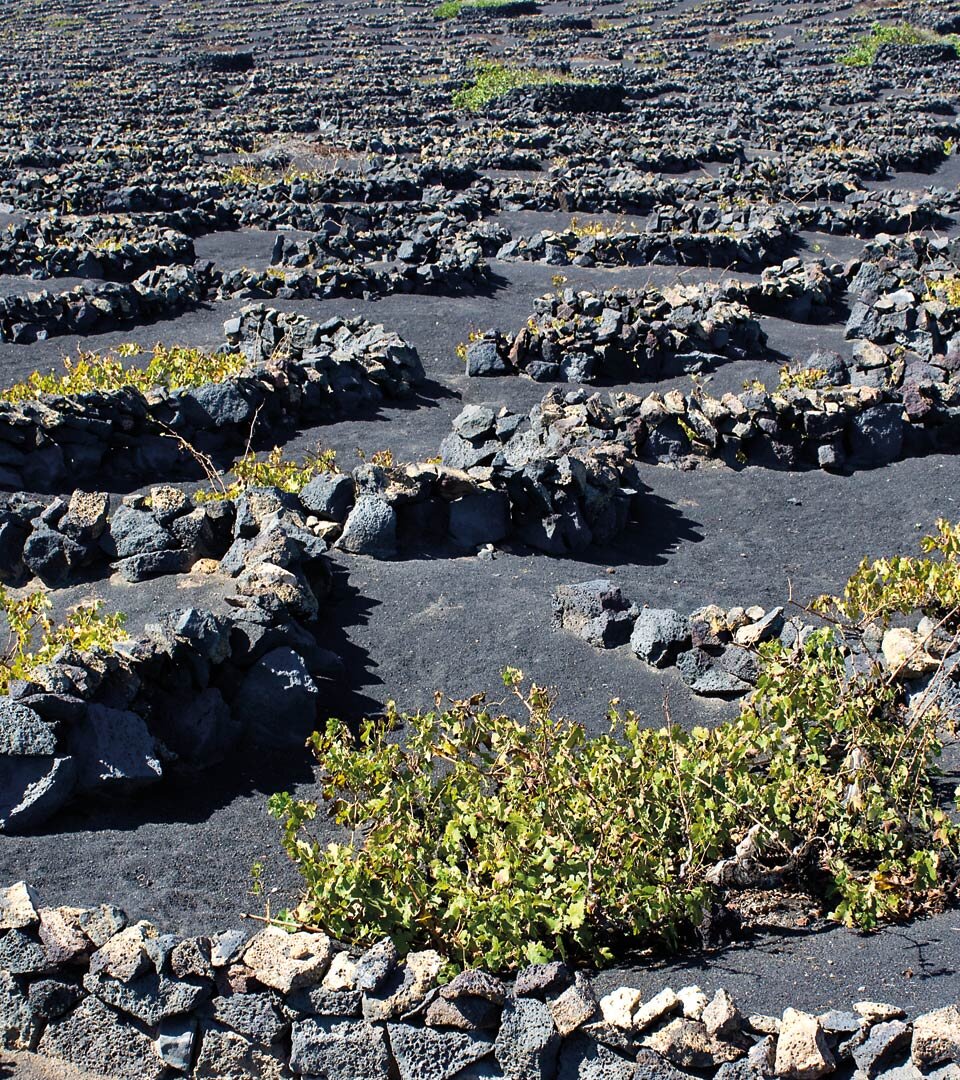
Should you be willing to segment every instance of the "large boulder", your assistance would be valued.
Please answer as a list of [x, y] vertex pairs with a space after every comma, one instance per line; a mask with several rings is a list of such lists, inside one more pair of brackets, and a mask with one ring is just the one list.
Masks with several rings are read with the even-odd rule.
[[347, 518], [338, 545], [343, 550], [353, 554], [369, 555], [380, 558], [389, 558], [397, 553], [397, 516], [393, 507], [380, 496], [369, 494], [360, 495]]
[[301, 744], [316, 726], [319, 691], [301, 655], [288, 647], [282, 646], [265, 654], [247, 672], [242, 679], [233, 704], [234, 715], [241, 723], [250, 739], [257, 744], [282, 748]]
[[71, 731], [70, 744], [77, 763], [77, 787], [80, 792], [126, 794], [161, 780], [163, 772], [155, 739], [140, 716], [132, 712], [95, 704], [89, 706], [85, 718]]

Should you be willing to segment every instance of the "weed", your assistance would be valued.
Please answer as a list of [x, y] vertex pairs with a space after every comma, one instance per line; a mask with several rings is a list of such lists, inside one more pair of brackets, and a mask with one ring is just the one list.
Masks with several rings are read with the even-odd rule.
[[572, 75], [553, 70], [534, 68], [508, 67], [504, 64], [495, 62], [487, 62], [476, 65], [474, 83], [457, 91], [453, 97], [454, 108], [477, 112], [490, 102], [514, 89], [545, 85], [574, 84], [584, 81]]

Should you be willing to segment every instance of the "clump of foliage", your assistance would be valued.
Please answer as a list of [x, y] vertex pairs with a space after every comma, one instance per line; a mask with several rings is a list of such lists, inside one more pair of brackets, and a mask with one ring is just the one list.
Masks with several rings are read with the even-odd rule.
[[573, 84], [582, 81], [571, 75], [553, 70], [534, 68], [510, 67], [497, 61], [477, 64], [473, 83], [456, 92], [453, 97], [453, 108], [474, 111], [478, 111], [495, 99], [515, 89], [544, 85]]
[[790, 389], [798, 389], [805, 390], [817, 388], [827, 376], [827, 370], [815, 367], [792, 370], [787, 367], [782, 367], [779, 372], [778, 390], [783, 391]]
[[64, 372], [31, 373], [27, 379], [0, 392], [0, 400], [14, 403], [38, 399], [45, 395], [72, 396], [98, 391], [107, 392], [131, 387], [144, 391], [156, 388], [176, 389], [194, 387], [222, 381], [240, 373], [247, 362], [240, 353], [216, 354], [199, 349], [178, 346], [167, 347], [157, 343], [146, 367], [126, 367], [121, 362], [121, 357], [137, 355], [130, 347], [120, 346], [116, 353], [101, 354], [79, 350], [76, 360], [64, 357]]
[[446, 0], [433, 10], [434, 19], [444, 20], [456, 17], [464, 10], [479, 10], [517, 7], [521, 5], [532, 12], [537, 10], [537, 5], [533, 3], [525, 3], [521, 0]]
[[839, 63], [849, 66], [868, 66], [873, 64], [881, 47], [886, 44], [907, 45], [950, 44], [960, 53], [960, 38], [956, 35], [942, 36], [932, 31], [906, 23], [886, 25], [875, 23], [871, 28], [870, 33], [860, 38], [851, 50], [838, 58]]
[[948, 629], [955, 629], [960, 621], [960, 527], [941, 518], [937, 523], [937, 533], [921, 538], [920, 545], [923, 556], [908, 555], [874, 560], [864, 559], [846, 584], [842, 598], [823, 596], [814, 601], [814, 610], [866, 625], [873, 623], [888, 624], [892, 615], [919, 612], [942, 623]]
[[954, 276], [936, 280], [927, 280], [928, 299], [939, 300], [951, 308], [960, 308], [960, 277]]
[[[356, 736], [336, 720], [310, 740], [323, 770], [323, 795], [336, 823], [352, 832], [350, 842], [322, 844], [308, 834], [320, 805], [281, 793], [270, 799], [270, 812], [282, 822], [284, 847], [302, 872], [306, 888], [294, 919], [361, 945], [390, 934], [402, 948], [431, 944], [458, 966], [481, 964], [496, 971], [558, 956], [610, 961], [621, 946], [675, 947], [690, 937], [726, 881], [718, 871], [749, 837], [754, 871], [818, 883], [838, 920], [864, 929], [941, 904], [954, 887], [960, 852], [960, 829], [938, 802], [934, 781], [940, 748], [937, 710], [908, 708], [900, 685], [878, 667], [851, 671], [846, 662], [848, 626], [817, 629], [791, 646], [776, 640], [759, 646], [759, 683], [737, 718], [714, 729], [646, 728], [637, 714], [611, 703], [609, 733], [590, 739], [580, 726], [555, 716], [552, 695], [508, 668], [503, 679], [515, 696], [520, 717], [487, 705], [483, 696], [447, 703], [439, 696], [429, 713], [402, 714], [389, 702], [384, 722], [364, 721]], [[864, 564], [832, 607], [841, 614], [916, 609], [955, 621], [960, 593], [960, 528], [940, 523], [940, 533], [924, 543], [933, 558]]]
[[124, 627], [125, 617], [122, 613], [102, 614], [102, 600], [81, 604], [68, 613], [64, 621], [55, 624], [49, 614], [52, 603], [46, 592], [38, 591], [16, 598], [0, 585], [0, 608], [7, 623], [8, 639], [0, 660], [0, 694], [6, 694], [12, 680], [29, 678], [31, 672], [41, 665], [48, 663], [63, 649], [86, 651], [96, 647], [111, 652], [115, 643], [127, 637]]
[[209, 489], [196, 492], [193, 496], [197, 502], [213, 501], [235, 498], [251, 487], [274, 487], [286, 492], [297, 493], [312, 479], [320, 473], [336, 472], [336, 452], [332, 450], [321, 450], [309, 455], [301, 462], [284, 458], [282, 448], [274, 447], [265, 458], [258, 458], [250, 449], [230, 467], [234, 479], [232, 483], [226, 484], [221, 481]]

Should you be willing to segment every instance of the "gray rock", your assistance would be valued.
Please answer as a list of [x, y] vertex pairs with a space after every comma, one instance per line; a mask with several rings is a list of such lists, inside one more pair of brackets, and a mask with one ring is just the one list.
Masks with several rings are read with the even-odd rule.
[[177, 542], [170, 532], [162, 526], [152, 513], [126, 506], [120, 506], [114, 514], [110, 523], [109, 542], [105, 542], [105, 546], [112, 557], [122, 559], [153, 552], [165, 551], [177, 547]]
[[302, 657], [292, 649], [282, 646], [266, 654], [251, 667], [241, 681], [234, 705], [234, 714], [254, 742], [263, 746], [284, 747], [300, 746], [316, 725], [319, 690], [312, 678]]
[[874, 406], [858, 414], [849, 426], [850, 454], [851, 463], [862, 466], [876, 466], [890, 463], [899, 459], [903, 448], [904, 430], [902, 406], [891, 403]]
[[464, 439], [469, 440], [481, 439], [485, 441], [495, 430], [497, 417], [495, 408], [487, 405], [467, 405], [454, 419], [452, 423], [453, 430]]
[[463, 1069], [493, 1053], [494, 1041], [491, 1036], [455, 1031], [438, 1031], [428, 1028], [416, 1028], [403, 1024], [387, 1024], [389, 1043], [401, 1077], [405, 1080], [449, 1080], [460, 1075]]
[[126, 926], [127, 921], [125, 913], [120, 909], [112, 905], [103, 904], [97, 908], [81, 912], [78, 918], [78, 924], [97, 949], [101, 948], [113, 937], [121, 932]]
[[180, 1072], [189, 1072], [196, 1040], [196, 1021], [189, 1017], [178, 1016], [164, 1020], [159, 1026], [155, 1045], [157, 1055], [163, 1063]]
[[455, 499], [449, 506], [449, 529], [451, 537], [455, 542], [466, 547], [478, 547], [485, 544], [494, 544], [502, 540], [509, 534], [511, 527], [510, 506], [508, 497], [505, 492], [485, 491]]
[[0, 1047], [5, 1048], [29, 1050], [34, 1048], [40, 1035], [41, 1019], [30, 1004], [26, 995], [12, 975], [0, 970]]
[[89, 707], [85, 719], [71, 731], [70, 742], [77, 762], [77, 787], [80, 792], [125, 793], [145, 787], [162, 779], [162, 770], [154, 739], [142, 718], [135, 713], [94, 704]]
[[730, 661], [726, 661], [699, 648], [694, 648], [686, 652], [681, 653], [677, 659], [677, 667], [683, 680], [695, 693], [705, 696], [737, 696], [747, 693], [753, 685], [724, 666], [734, 666], [734, 660], [751, 655], [741, 649], [731, 648], [724, 651], [722, 658], [731, 653]]
[[65, 1015], [79, 1003], [85, 995], [79, 985], [64, 979], [50, 978], [30, 982], [27, 994], [30, 1007], [35, 1016], [47, 1021], [57, 1019]]
[[637, 1053], [635, 1068], [632, 1074], [632, 1080], [690, 1080], [690, 1074], [677, 1068], [654, 1051], [642, 1047]]
[[391, 938], [385, 938], [364, 952], [356, 962], [355, 983], [357, 989], [366, 993], [376, 992], [386, 981], [396, 968], [398, 961], [398, 952]]
[[396, 535], [397, 525], [396, 510], [381, 497], [374, 495], [361, 495], [347, 517], [342, 534], [336, 545], [348, 553], [368, 555], [379, 558], [388, 558], [394, 556], [397, 550]]
[[236, 1032], [212, 1024], [202, 1027], [202, 1041], [192, 1076], [209, 1080], [289, 1080], [292, 1075], [284, 1061], [284, 1053], [281, 1047], [261, 1047]]
[[226, 427], [249, 424], [253, 417], [254, 407], [234, 381], [227, 380], [219, 383], [211, 383], [182, 392], [178, 395], [181, 414], [185, 422], [200, 430], [218, 430]]
[[209, 688], [189, 697], [186, 702], [179, 702], [168, 710], [158, 734], [166, 746], [175, 752], [181, 761], [205, 767], [221, 760], [236, 744], [243, 730], [240, 720], [233, 715], [218, 689]]
[[866, 1039], [852, 1050], [853, 1059], [858, 1069], [865, 1077], [870, 1078], [877, 1076], [885, 1065], [890, 1063], [892, 1058], [911, 1044], [911, 1027], [899, 1020], [892, 1020], [887, 1022], [875, 1024], [870, 1030]]
[[546, 963], [529, 965], [519, 971], [515, 980], [514, 991], [516, 997], [532, 997], [543, 1000], [549, 996], [559, 995], [572, 983], [573, 977], [566, 964], [561, 961], [553, 961]]
[[62, 1059], [88, 1072], [121, 1080], [159, 1080], [167, 1068], [155, 1052], [153, 1041], [96, 997], [89, 997], [70, 1014], [49, 1024], [39, 1041], [38, 1050], [44, 1056]]
[[87, 554], [87, 548], [71, 539], [45, 526], [41, 526], [33, 531], [26, 541], [23, 551], [23, 561], [27, 568], [49, 587], [56, 587], [66, 584], [75, 570], [83, 564]]
[[57, 746], [54, 730], [47, 724], [31, 709], [4, 696], [0, 700], [0, 755], [21, 756], [51, 756], [55, 754]]
[[604, 579], [557, 587], [553, 602], [555, 624], [599, 648], [612, 648], [624, 644], [630, 637], [637, 611], [623, 596], [619, 587]]
[[581, 1034], [577, 1034], [570, 1038], [565, 1039], [559, 1054], [557, 1080], [633, 1080], [635, 1068], [633, 1061]]
[[44, 973], [52, 968], [45, 949], [24, 930], [9, 930], [0, 940], [0, 969], [14, 975], [26, 975]]
[[83, 983], [86, 990], [114, 1008], [133, 1017], [145, 1024], [153, 1026], [170, 1017], [190, 1012], [209, 999], [213, 991], [213, 985], [208, 981], [197, 979], [172, 979], [149, 972], [127, 982], [121, 982], [99, 974], [88, 974], [84, 976]]
[[521, 998], [506, 1003], [495, 1045], [495, 1056], [507, 1080], [552, 1080], [557, 1066], [557, 1058], [561, 1040], [556, 1030], [548, 1006], [535, 998]]
[[155, 577], [183, 573], [192, 565], [193, 558], [190, 552], [182, 550], [162, 550], [133, 555], [119, 560], [115, 563], [115, 569], [124, 580], [133, 583], [145, 581]]
[[290, 1066], [295, 1073], [322, 1077], [327, 1080], [390, 1080], [390, 1059], [385, 1032], [380, 1028], [361, 1022], [319, 1018], [299, 1021], [293, 1024]]
[[74, 793], [77, 779], [77, 769], [74, 757], [0, 757], [0, 832], [15, 833], [33, 828], [44, 822], [65, 805]]
[[360, 991], [352, 990], [346, 991], [325, 989], [322, 985], [295, 991], [286, 997], [287, 1008], [306, 1016], [339, 1017], [360, 1017], [362, 1013], [362, 996]]
[[342, 523], [346, 520], [349, 508], [354, 499], [354, 484], [351, 476], [345, 474], [325, 473], [314, 477], [302, 489], [299, 496], [301, 502], [307, 511], [322, 520]]
[[213, 1018], [224, 1026], [238, 1032], [257, 1044], [268, 1045], [278, 1042], [289, 1030], [289, 1024], [282, 1015], [278, 1007], [280, 997], [267, 993], [253, 994], [237, 994], [227, 997], [220, 996], [214, 999], [211, 1010]]
[[466, 375], [473, 377], [493, 376], [510, 374], [511, 369], [509, 363], [505, 357], [501, 356], [496, 340], [484, 338], [468, 344], [466, 356]]
[[439, 996], [428, 1004], [423, 1020], [428, 1026], [448, 1028], [465, 1031], [494, 1030], [499, 1029], [502, 1006], [484, 998], [468, 996], [461, 996], [452, 1001]]
[[373, 991], [366, 992], [363, 996], [362, 1009], [366, 1020], [375, 1021], [403, 1018], [424, 1003], [442, 966], [442, 957], [432, 949], [408, 954], [405, 963], [397, 968]]
[[673, 609], [642, 608], [639, 612], [634, 623], [629, 646], [639, 658], [656, 667], [663, 667], [674, 663], [680, 652], [690, 644], [690, 629], [688, 619]]
[[477, 997], [501, 1006], [506, 1000], [506, 988], [500, 979], [480, 969], [467, 969], [462, 971], [449, 982], [440, 988], [440, 997], [451, 1001], [466, 997]]
[[211, 949], [210, 954], [211, 964], [215, 969], [225, 967], [237, 959], [247, 943], [247, 936], [242, 930], [227, 930], [211, 937]]

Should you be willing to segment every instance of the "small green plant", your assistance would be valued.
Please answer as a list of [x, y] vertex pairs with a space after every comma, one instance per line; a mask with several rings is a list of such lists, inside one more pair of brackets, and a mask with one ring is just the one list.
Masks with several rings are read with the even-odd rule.
[[63, 358], [64, 372], [32, 373], [27, 379], [0, 392], [0, 400], [14, 403], [38, 399], [45, 395], [71, 396], [98, 391], [107, 392], [131, 387], [144, 391], [159, 387], [170, 389], [194, 387], [222, 381], [241, 372], [246, 362], [240, 353], [212, 354], [196, 348], [158, 346], [154, 347], [150, 361], [145, 368], [124, 367], [119, 358], [136, 355], [129, 346], [120, 346], [115, 354], [99, 354], [80, 350], [76, 359]]
[[860, 38], [853, 48], [838, 58], [839, 63], [849, 66], [861, 67], [873, 64], [881, 47], [886, 44], [904, 45], [951, 44], [960, 54], [960, 39], [955, 35], [944, 37], [932, 31], [906, 23], [886, 25], [875, 23], [871, 28], [870, 33]]
[[797, 370], [793, 370], [785, 366], [780, 369], [779, 373], [778, 390], [783, 391], [791, 389], [807, 390], [817, 388], [826, 377], [828, 373], [824, 368], [805, 368]]
[[297, 493], [312, 479], [317, 475], [336, 471], [336, 452], [332, 450], [319, 450], [299, 462], [284, 458], [282, 448], [274, 447], [265, 458], [258, 458], [250, 449], [230, 467], [235, 480], [228, 485], [221, 481], [207, 490], [200, 490], [193, 495], [197, 502], [216, 501], [235, 498], [251, 487], [274, 487], [286, 492]]
[[926, 282], [928, 292], [927, 299], [938, 300], [944, 303], [951, 308], [960, 308], [960, 277], [955, 276], [937, 280], [931, 279]]
[[103, 601], [97, 600], [79, 605], [68, 613], [64, 621], [56, 624], [48, 614], [53, 605], [46, 592], [40, 590], [15, 598], [0, 584], [0, 606], [7, 624], [8, 639], [0, 661], [0, 693], [7, 694], [12, 680], [29, 678], [31, 672], [50, 661], [64, 648], [82, 652], [95, 648], [111, 651], [115, 643], [127, 637], [124, 627], [125, 617], [122, 613], [102, 614]]
[[495, 99], [514, 89], [545, 85], [575, 84], [584, 80], [558, 71], [535, 68], [510, 67], [499, 62], [486, 62], [477, 64], [473, 83], [456, 92], [453, 97], [453, 108], [471, 111], [478, 111]]
[[866, 624], [878, 622], [886, 624], [894, 614], [920, 612], [939, 621], [950, 631], [957, 627], [960, 607], [960, 525], [939, 519], [936, 534], [926, 536], [919, 542], [924, 556], [900, 556], [875, 560], [863, 560], [848, 582], [841, 598], [821, 596], [814, 603], [814, 609], [822, 613], [833, 613], [842, 618]]

